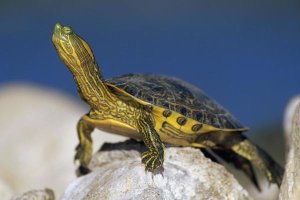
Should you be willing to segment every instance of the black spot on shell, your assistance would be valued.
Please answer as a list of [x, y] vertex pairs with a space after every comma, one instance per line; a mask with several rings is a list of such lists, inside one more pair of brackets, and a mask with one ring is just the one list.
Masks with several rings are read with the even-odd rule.
[[136, 94], [136, 97], [140, 97], [142, 94], [143, 93], [139, 90]]
[[181, 99], [185, 99], [187, 97], [183, 94], [185, 93], [180, 92], [179, 95]]
[[209, 114], [208, 113], [207, 118], [209, 122], [209, 124], [214, 124], [214, 123], [216, 116], [213, 114]]
[[146, 111], [151, 112], [152, 112], [153, 108], [153, 106], [151, 105], [146, 105], [145, 108]]
[[162, 104], [163, 107], [168, 108], [169, 108], [170, 105], [168, 104], [170, 103], [164, 102]]
[[201, 124], [196, 124], [192, 126], [192, 131], [196, 132], [200, 130], [201, 129], [203, 125]]
[[187, 121], [187, 118], [183, 117], [178, 117], [176, 121], [177, 121], [177, 123], [181, 126], [185, 125]]
[[168, 110], [164, 110], [163, 112], [163, 116], [167, 118], [167, 117], [171, 116], [172, 112], [173, 111]]
[[152, 103], [153, 99], [153, 97], [149, 95], [145, 95], [144, 97], [148, 103], [149, 102]]
[[202, 121], [203, 117], [202, 113], [201, 112], [197, 112], [199, 113], [196, 113], [195, 117], [197, 121]]
[[150, 89], [153, 87], [153, 84], [148, 82], [145, 82], [142, 84]]
[[126, 91], [132, 95], [135, 96], [136, 92], [137, 94], [137, 89], [133, 87], [129, 88], [126, 88]]
[[162, 92], [164, 90], [163, 87], [155, 87], [151, 89], [155, 92]]
[[187, 109], [184, 107], [183, 106], [180, 110], [180, 113], [185, 116], [187, 115]]

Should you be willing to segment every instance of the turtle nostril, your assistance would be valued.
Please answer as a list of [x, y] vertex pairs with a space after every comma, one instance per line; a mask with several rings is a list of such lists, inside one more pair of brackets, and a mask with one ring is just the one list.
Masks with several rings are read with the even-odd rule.
[[56, 23], [55, 25], [55, 29], [58, 29], [56, 30], [61, 29], [61, 24], [60, 23]]
[[57, 34], [55, 35], [60, 35], [61, 31], [61, 27], [62, 27], [60, 23], [56, 23], [54, 28], [53, 33]]

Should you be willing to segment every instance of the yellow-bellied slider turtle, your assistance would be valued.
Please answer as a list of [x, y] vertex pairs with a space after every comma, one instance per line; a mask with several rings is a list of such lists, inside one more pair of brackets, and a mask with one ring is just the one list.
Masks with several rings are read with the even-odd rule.
[[146, 165], [146, 170], [151, 171], [163, 166], [164, 156], [164, 143], [182, 146], [189, 146], [199, 148], [208, 148], [227, 161], [234, 163], [236, 167], [242, 170], [257, 184], [252, 164], [264, 172], [269, 182], [280, 184], [282, 179], [283, 169], [266, 153], [260, 148], [248, 140], [242, 133], [247, 130], [227, 111], [197, 88], [179, 79], [158, 75], [151, 75], [129, 74], [107, 80], [103, 79], [92, 51], [88, 44], [69, 27], [56, 24], [52, 39], [59, 56], [73, 74], [81, 98], [90, 105], [90, 112], [82, 117], [78, 123], [77, 128], [79, 140], [79, 144], [76, 149], [75, 159], [79, 160], [81, 165], [86, 167], [90, 161], [92, 153], [92, 143], [91, 132], [96, 128], [123, 135], [138, 140], [143, 140], [148, 148], [142, 155], [142, 162]]

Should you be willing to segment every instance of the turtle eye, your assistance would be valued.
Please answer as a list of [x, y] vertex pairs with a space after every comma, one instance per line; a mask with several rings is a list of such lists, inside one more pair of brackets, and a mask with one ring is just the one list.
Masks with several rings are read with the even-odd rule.
[[72, 31], [71, 27], [67, 26], [66, 26], [64, 27], [63, 27], [62, 31], [66, 34], [71, 34], [72, 32]]

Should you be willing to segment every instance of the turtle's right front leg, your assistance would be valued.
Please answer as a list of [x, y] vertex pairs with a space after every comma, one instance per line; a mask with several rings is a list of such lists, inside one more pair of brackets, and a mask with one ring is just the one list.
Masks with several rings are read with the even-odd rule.
[[91, 134], [94, 129], [94, 126], [91, 125], [83, 118], [87, 116], [83, 116], [79, 121], [77, 124], [77, 132], [79, 140], [79, 143], [76, 148], [76, 153], [74, 159], [75, 160], [79, 160], [81, 166], [83, 167], [87, 167], [91, 159], [93, 150]]
[[151, 116], [149, 115], [142, 115], [137, 122], [138, 131], [143, 134], [143, 140], [147, 147], [148, 147], [148, 151], [142, 153], [142, 163], [144, 163], [147, 171], [154, 172], [154, 170], [163, 166], [164, 158], [164, 146], [159, 136], [154, 127], [153, 120]]

